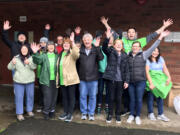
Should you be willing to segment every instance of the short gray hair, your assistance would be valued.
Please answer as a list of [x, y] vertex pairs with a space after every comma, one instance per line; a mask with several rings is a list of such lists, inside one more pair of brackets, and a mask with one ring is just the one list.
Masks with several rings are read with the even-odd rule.
[[93, 40], [93, 36], [89, 33], [85, 33], [87, 34], [84, 34], [82, 39], [84, 40], [86, 38], [91, 38], [89, 39]]

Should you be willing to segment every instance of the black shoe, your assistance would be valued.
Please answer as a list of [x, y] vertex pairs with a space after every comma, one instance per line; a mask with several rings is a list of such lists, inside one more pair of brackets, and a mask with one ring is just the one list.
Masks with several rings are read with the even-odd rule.
[[44, 114], [44, 118], [45, 120], [49, 120], [49, 114]]
[[50, 119], [55, 118], [55, 112], [51, 112], [50, 111], [49, 116]]
[[68, 114], [65, 120], [65, 122], [71, 122], [73, 118], [72, 114]]
[[65, 120], [67, 117], [67, 113], [63, 113], [63, 114], [59, 116], [60, 121], [61, 120]]
[[106, 123], [111, 123], [112, 117], [113, 116], [108, 114], [107, 118], [106, 119]]
[[120, 115], [116, 115], [116, 123], [121, 123], [121, 120]]

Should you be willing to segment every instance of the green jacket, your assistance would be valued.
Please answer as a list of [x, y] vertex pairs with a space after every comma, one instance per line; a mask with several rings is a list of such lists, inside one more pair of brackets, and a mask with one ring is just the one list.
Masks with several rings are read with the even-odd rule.
[[9, 70], [14, 70], [15, 72], [13, 77], [13, 81], [17, 83], [26, 84], [31, 83], [35, 81], [35, 74], [34, 69], [36, 69], [36, 64], [33, 63], [32, 57], [30, 57], [28, 58], [29, 62], [29, 64], [28, 65], [24, 65], [20, 59], [19, 55], [17, 55], [16, 57], [15, 55], [16, 63], [17, 64], [13, 64], [11, 59], [11, 62], [7, 65], [9, 66], [7, 66]]
[[[33, 62], [36, 64], [41, 65], [41, 72], [39, 78], [39, 83], [45, 85], [49, 86], [50, 82], [50, 65], [48, 57], [46, 53], [41, 53], [43, 54], [35, 53], [37, 54], [33, 54]], [[55, 63], [54, 68], [55, 68], [54, 72], [55, 70], [55, 76], [57, 72], [56, 67], [56, 65], [58, 56], [56, 53]]]
[[153, 84], [156, 87], [152, 90], [150, 90], [149, 85], [150, 85], [148, 80], [147, 82], [146, 80], [146, 89], [147, 91], [151, 91], [156, 98], [160, 98], [159, 97], [163, 99], [165, 99], [166, 98], [168, 94], [171, 89], [172, 85], [172, 82], [169, 83], [169, 85], [166, 85], [166, 81], [168, 77], [161, 71], [151, 70], [149, 71]]

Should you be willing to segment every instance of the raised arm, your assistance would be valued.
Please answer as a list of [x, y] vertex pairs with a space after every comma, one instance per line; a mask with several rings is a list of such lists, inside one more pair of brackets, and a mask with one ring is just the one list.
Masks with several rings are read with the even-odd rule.
[[46, 24], [45, 27], [44, 33], [44, 37], [48, 38], [49, 40], [49, 32], [51, 28], [50, 24]]
[[41, 55], [37, 52], [40, 50], [40, 46], [35, 43], [32, 43], [31, 46], [31, 48], [34, 54], [32, 55], [33, 61], [35, 64], [41, 65], [43, 61], [44, 58], [42, 53]]
[[70, 36], [70, 40], [72, 41], [72, 50], [70, 50], [70, 52], [72, 56], [75, 61], [79, 58], [80, 54], [79, 52], [80, 52], [79, 48], [76, 46], [74, 41], [76, 40], [74, 40], [75, 36], [74, 32], [72, 32]]
[[166, 20], [163, 20], [163, 24], [159, 29], [155, 31], [157, 34], [161, 34], [166, 28], [173, 24], [173, 20], [169, 18], [169, 19], [165, 21]]
[[111, 29], [108, 29], [106, 32], [106, 37], [103, 43], [102, 49], [104, 53], [108, 56], [111, 52], [111, 48], [110, 50], [111, 47], [108, 47], [109, 42], [110, 38], [112, 35]]
[[149, 55], [150, 57], [152, 53], [155, 49], [156, 48], [158, 47], [162, 39], [168, 35], [169, 35], [170, 32], [167, 30], [165, 31], [163, 31], [160, 35], [158, 39], [159, 40], [156, 40], [152, 46], [145, 51], [143, 53], [144, 60], [148, 59]]
[[9, 41], [8, 30], [13, 26], [10, 26], [10, 22], [7, 20], [5, 21], [4, 21], [2, 35], [2, 40], [10, 49], [13, 45], [13, 43], [10, 39]]
[[100, 21], [103, 23], [101, 24], [105, 24], [104, 25], [108, 31], [109, 28], [110, 30], [111, 28], [108, 23], [108, 18], [105, 18], [103, 15], [100, 19]]

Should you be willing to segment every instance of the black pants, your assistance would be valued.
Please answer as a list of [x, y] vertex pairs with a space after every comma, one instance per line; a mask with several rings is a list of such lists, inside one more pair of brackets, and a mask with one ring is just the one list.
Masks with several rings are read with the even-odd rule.
[[64, 110], [65, 113], [72, 114], [74, 109], [75, 103], [75, 95], [76, 85], [72, 85], [70, 86], [61, 86], [62, 93], [62, 97]]
[[48, 112], [54, 112], [55, 110], [57, 98], [58, 93], [58, 89], [56, 87], [56, 83], [53, 79], [51, 82], [50, 80], [50, 85], [49, 87], [45, 85], [42, 85], [43, 97], [44, 104], [43, 113], [48, 114], [50, 113]]
[[113, 115], [113, 111], [114, 99], [116, 102], [116, 110], [115, 114], [118, 115], [120, 115], [121, 107], [121, 101], [123, 89], [123, 82], [121, 81], [115, 81], [107, 80], [107, 87], [109, 91], [109, 114], [112, 115]]
[[130, 99], [128, 89], [129, 88], [125, 89], [124, 88], [122, 96], [123, 102], [124, 111], [127, 112], [125, 111], [129, 111], [129, 107]]
[[38, 97], [38, 105], [39, 107], [43, 107], [44, 106], [43, 103], [43, 97], [42, 84], [39, 83], [39, 78], [38, 80], [38, 84], [39, 88], [37, 93]]

